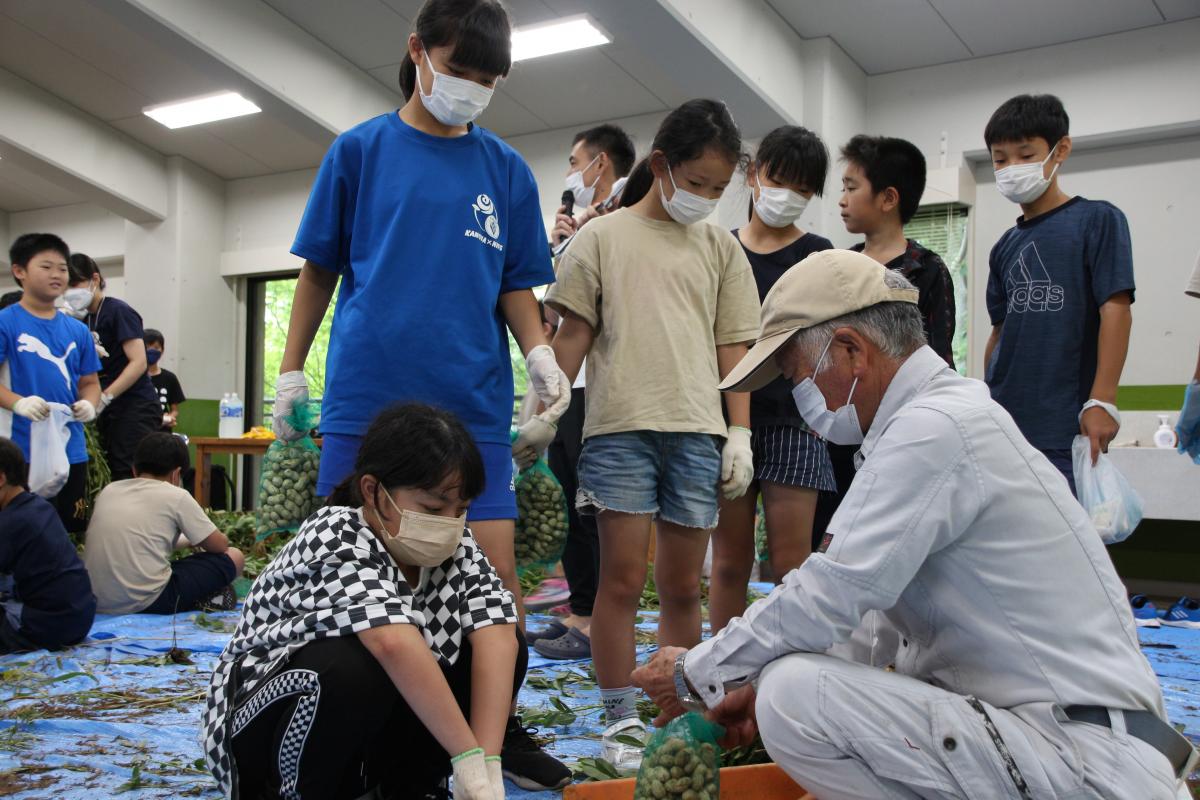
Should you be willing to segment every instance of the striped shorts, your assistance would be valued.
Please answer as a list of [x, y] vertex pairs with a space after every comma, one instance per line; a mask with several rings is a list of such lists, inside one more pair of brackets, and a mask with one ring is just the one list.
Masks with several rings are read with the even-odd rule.
[[756, 480], [829, 492], [837, 491], [832, 466], [826, 443], [810, 431], [790, 426], [780, 425], [776, 426], [759, 426], [752, 429], [752, 446], [754, 457], [754, 476]]

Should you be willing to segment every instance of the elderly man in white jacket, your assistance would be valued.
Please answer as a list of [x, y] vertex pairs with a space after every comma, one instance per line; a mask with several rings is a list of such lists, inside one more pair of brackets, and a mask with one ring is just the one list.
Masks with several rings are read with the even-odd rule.
[[[633, 677], [663, 708], [665, 719], [693, 706], [728, 726], [730, 742], [744, 741], [758, 729], [771, 756], [819, 800], [902, 798], [1096, 798], [1151, 800], [1187, 797], [1182, 779], [1195, 757], [1192, 746], [1167, 723], [1159, 683], [1141, 652], [1125, 591], [1097, 534], [1059, 472], [1025, 440], [1007, 412], [992, 400], [984, 383], [958, 376], [924, 343], [916, 291], [904, 278], [860, 254], [834, 250], [814, 254], [786, 272], [764, 301], [760, 340], [720, 388], [747, 392], [782, 374], [792, 380], [799, 409], [814, 430], [838, 444], [860, 444], [855, 482], [829, 526], [821, 548], [771, 593], [713, 638], [692, 649], [664, 648]], [[891, 648], [852, 647], [874, 618]]]

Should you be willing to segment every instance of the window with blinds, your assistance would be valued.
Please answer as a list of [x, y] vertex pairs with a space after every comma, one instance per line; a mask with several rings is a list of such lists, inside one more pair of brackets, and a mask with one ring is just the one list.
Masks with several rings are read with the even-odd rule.
[[953, 348], [955, 362], [960, 372], [965, 374], [968, 357], [968, 271], [967, 264], [968, 242], [968, 207], [957, 203], [922, 206], [904, 228], [905, 235], [938, 254], [944, 261], [952, 276], [955, 290], [956, 320]]

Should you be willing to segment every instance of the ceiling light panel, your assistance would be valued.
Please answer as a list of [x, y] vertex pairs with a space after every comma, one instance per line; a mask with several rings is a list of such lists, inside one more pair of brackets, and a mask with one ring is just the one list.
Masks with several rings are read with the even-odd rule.
[[168, 128], [175, 129], [261, 112], [260, 108], [239, 94], [231, 91], [143, 108], [143, 113]]
[[590, 17], [583, 15], [513, 29], [512, 34], [512, 58], [513, 62], [559, 53], [592, 47], [610, 43], [612, 39], [600, 29]]

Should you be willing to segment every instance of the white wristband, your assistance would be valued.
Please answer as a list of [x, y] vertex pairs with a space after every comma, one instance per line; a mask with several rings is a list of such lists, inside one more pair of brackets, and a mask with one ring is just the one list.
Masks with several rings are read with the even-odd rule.
[[1079, 414], [1079, 420], [1081, 423], [1083, 413], [1092, 408], [1099, 407], [1103, 409], [1112, 417], [1119, 427], [1121, 424], [1121, 419], [1119, 411], [1116, 405], [1103, 401], [1095, 399], [1089, 399], [1083, 406]]

